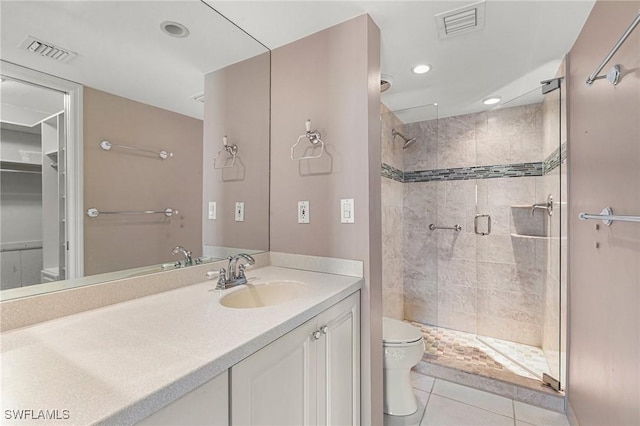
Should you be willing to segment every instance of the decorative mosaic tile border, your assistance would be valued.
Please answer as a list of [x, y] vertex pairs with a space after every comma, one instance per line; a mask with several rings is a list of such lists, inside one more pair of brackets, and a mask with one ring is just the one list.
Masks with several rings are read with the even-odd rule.
[[543, 172], [543, 163], [540, 162], [536, 163], [525, 163], [502, 165], [495, 165], [429, 170], [404, 172], [404, 182], [419, 182], [440, 181], [459, 180], [482, 179], [503, 178], [533, 176], [542, 176]]
[[385, 163], [382, 163], [382, 177], [384, 177], [403, 183], [404, 181], [404, 172], [389, 165]]
[[567, 159], [567, 144], [565, 142], [542, 162], [520, 163], [514, 164], [481, 166], [415, 171], [404, 172], [385, 163], [382, 164], [382, 176], [400, 182], [419, 182], [461, 180], [538, 176], [542, 176], [551, 172]]
[[567, 146], [566, 142], [565, 142], [544, 160], [543, 165], [543, 169], [545, 175], [549, 173], [559, 166], [563, 162], [567, 159]]

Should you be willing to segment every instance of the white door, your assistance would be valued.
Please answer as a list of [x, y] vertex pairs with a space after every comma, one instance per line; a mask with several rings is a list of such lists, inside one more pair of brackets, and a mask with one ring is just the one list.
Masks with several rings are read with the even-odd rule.
[[282, 425], [300, 426], [316, 424], [317, 366], [317, 336], [316, 320], [312, 319], [239, 363], [231, 368], [231, 425]]
[[318, 425], [345, 426], [360, 425], [360, 337], [359, 333], [360, 327], [359, 302], [360, 292], [357, 292], [317, 316], [317, 325], [323, 335], [318, 341]]

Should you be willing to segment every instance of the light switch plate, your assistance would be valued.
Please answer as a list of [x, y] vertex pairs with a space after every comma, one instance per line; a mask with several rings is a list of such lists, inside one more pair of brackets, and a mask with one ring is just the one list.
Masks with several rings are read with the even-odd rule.
[[211, 220], [215, 220], [217, 217], [217, 206], [216, 202], [212, 201], [211, 200], [208, 204], [208, 219]]
[[238, 222], [244, 222], [244, 202], [236, 202], [235, 205], [235, 221]]
[[306, 224], [310, 223], [309, 201], [299, 201], [298, 204], [298, 223], [301, 224]]
[[341, 199], [340, 204], [340, 211], [341, 223], [355, 223], [354, 210], [354, 199]]

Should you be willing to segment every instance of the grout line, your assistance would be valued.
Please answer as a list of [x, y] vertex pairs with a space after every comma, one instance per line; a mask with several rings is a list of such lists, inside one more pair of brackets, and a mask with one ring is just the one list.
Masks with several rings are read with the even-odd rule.
[[516, 420], [515, 409], [515, 402], [512, 398], [512, 408], [513, 416], [514, 426], [517, 426]]
[[438, 395], [441, 399], [442, 398], [455, 402], [469, 406], [495, 415], [507, 418], [512, 418], [514, 421], [514, 425], [515, 423], [515, 417], [513, 418], [487, 409], [470, 404], [447, 397], [446, 396]]

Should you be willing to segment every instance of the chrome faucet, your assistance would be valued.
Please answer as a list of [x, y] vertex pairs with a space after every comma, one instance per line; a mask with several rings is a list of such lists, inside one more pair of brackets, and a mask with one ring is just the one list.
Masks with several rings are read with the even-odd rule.
[[235, 256], [230, 256], [227, 270], [224, 268], [220, 269], [218, 281], [216, 289], [225, 289], [239, 285], [246, 284], [247, 280], [245, 273], [246, 265], [239, 262], [242, 258], [250, 265], [255, 264], [255, 259], [251, 256], [245, 253], [241, 253]]
[[183, 254], [185, 258], [185, 266], [192, 265], [193, 265], [193, 261], [192, 257], [191, 252], [185, 249], [185, 248], [181, 246], [177, 246], [172, 250], [172, 254], [175, 255], [179, 253]]
[[533, 216], [536, 209], [541, 209], [546, 210], [549, 216], [552, 216], [553, 212], [553, 198], [552, 194], [549, 194], [545, 203], [536, 203], [531, 206], [531, 215]]

